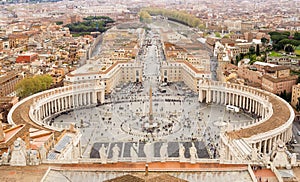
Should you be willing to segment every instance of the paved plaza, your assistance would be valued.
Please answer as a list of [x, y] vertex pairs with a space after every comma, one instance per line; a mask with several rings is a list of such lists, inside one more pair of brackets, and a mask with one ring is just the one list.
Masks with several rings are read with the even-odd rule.
[[[248, 122], [253, 119], [247, 114], [242, 112], [236, 113], [226, 111], [225, 106], [215, 105], [210, 105], [198, 102], [198, 94], [191, 90], [182, 82], [163, 84], [159, 79], [161, 62], [165, 61], [161, 49], [159, 38], [159, 33], [154, 27], [147, 35], [145, 41], [151, 42], [151, 46], [145, 47], [146, 53], [138, 59], [144, 66], [142, 83], [124, 83], [117, 86], [110, 95], [106, 95], [106, 99], [104, 104], [95, 107], [87, 108], [76, 108], [72, 111], [60, 115], [53, 120], [53, 125], [62, 125], [66, 127], [73, 123], [79, 128], [83, 135], [81, 140], [82, 154], [83, 158], [100, 158], [101, 152], [105, 153], [108, 158], [112, 158], [114, 151], [120, 160], [129, 160], [134, 154], [138, 158], [148, 157], [145, 151], [149, 153], [150, 157], [154, 160], [164, 155], [168, 158], [177, 158], [181, 156], [189, 159], [192, 146], [196, 147], [196, 158], [218, 158], [218, 153], [219, 135], [221, 127], [226, 127], [228, 122], [233, 126], [238, 123]], [[181, 150], [183, 153], [179, 154]]]
[[[150, 133], [145, 130], [144, 125], [148, 119], [149, 105], [149, 96], [141, 94], [133, 95], [129, 97], [124, 93], [116, 93], [118, 97], [103, 105], [86, 109], [80, 109], [61, 115], [54, 120], [54, 124], [66, 126], [74, 122], [83, 134], [81, 142], [83, 149], [83, 156], [95, 158], [99, 157], [99, 148], [103, 144], [107, 147], [108, 157], [112, 155], [111, 149], [116, 143], [121, 152], [119, 157], [130, 157], [129, 152], [133, 142], [138, 145], [138, 157], [144, 157], [144, 144], [148, 142], [153, 143], [154, 155], [156, 158], [158, 150], [163, 143], [168, 143], [168, 157], [178, 157], [178, 149], [179, 143], [183, 143], [187, 152], [192, 143], [189, 142], [195, 142], [198, 152], [198, 157], [218, 157], [217, 152], [220, 128], [230, 122], [233, 126], [237, 123], [247, 122], [252, 120], [250, 116], [244, 113], [236, 113], [226, 111], [225, 106], [215, 105], [208, 105], [197, 101], [197, 96], [186, 97], [175, 95], [171, 95], [167, 92], [153, 97], [153, 113], [154, 121], [157, 125], [156, 129]], [[175, 92], [174, 88], [175, 84], [168, 87], [170, 93]], [[133, 84], [129, 84], [123, 88], [130, 90], [128, 87], [134, 89]], [[188, 151], [184, 156], [189, 157]], [[208, 154], [205, 149], [209, 149]]]

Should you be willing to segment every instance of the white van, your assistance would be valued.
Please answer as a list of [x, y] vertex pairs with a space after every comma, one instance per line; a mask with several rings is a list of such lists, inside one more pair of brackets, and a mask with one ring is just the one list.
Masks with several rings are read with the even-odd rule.
[[227, 105], [226, 108], [227, 111], [231, 111], [238, 112], [240, 111], [238, 107], [230, 105]]

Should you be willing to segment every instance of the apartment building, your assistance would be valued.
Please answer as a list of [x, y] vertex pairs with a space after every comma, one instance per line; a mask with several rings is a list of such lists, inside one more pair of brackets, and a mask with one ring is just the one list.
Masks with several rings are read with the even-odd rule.
[[15, 72], [10, 72], [3, 75], [0, 75], [0, 97], [9, 95], [10, 94], [15, 91], [15, 86], [19, 81], [23, 79], [23, 77], [17, 73]]

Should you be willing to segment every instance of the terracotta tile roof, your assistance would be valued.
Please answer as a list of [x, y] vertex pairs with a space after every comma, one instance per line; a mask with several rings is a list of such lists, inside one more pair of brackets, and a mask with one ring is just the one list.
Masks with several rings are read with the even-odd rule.
[[276, 71], [289, 69], [289, 67], [287, 66], [282, 65], [280, 66], [276, 66], [272, 67], [270, 66], [266, 66], [263, 68], [267, 71]]
[[0, 84], [5, 82], [13, 78], [17, 75], [15, 72], [10, 72], [5, 75], [1, 77], [0, 78]]
[[163, 174], [161, 175], [160, 175], [156, 177], [150, 178], [152, 179], [147, 180], [147, 182], [187, 182], [186, 180], [180, 179], [167, 174]]
[[288, 77], [280, 78], [275, 78], [268, 75], [264, 75], [263, 74], [262, 79], [266, 79], [271, 81], [275, 83], [283, 82], [286, 81], [297, 80], [298, 76], [297, 75], [293, 75]]
[[138, 177], [128, 174], [123, 176], [122, 176], [109, 180], [103, 181], [106, 182], [142, 182], [146, 181]]
[[25, 127], [25, 125], [19, 125], [15, 126], [4, 131], [5, 135], [5, 140], [2, 142], [0, 142], [1, 143], [6, 143], [15, 135]]

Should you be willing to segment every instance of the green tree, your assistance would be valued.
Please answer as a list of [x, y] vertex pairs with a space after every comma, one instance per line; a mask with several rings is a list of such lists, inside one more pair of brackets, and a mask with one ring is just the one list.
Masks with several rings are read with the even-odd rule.
[[202, 25], [203, 27], [203, 24], [200, 19], [195, 16], [188, 13], [184, 11], [178, 11], [165, 9], [159, 8], [154, 8], [151, 7], [147, 8], [143, 8], [140, 12], [144, 11], [148, 12], [150, 15], [155, 16], [160, 15], [166, 17], [171, 20], [174, 21], [190, 26], [196, 28], [200, 26], [198, 25]]
[[259, 56], [260, 54], [260, 47], [258, 43], [256, 46], [256, 56]]
[[62, 25], [64, 23], [62, 21], [58, 21], [57, 20], [56, 25]]
[[140, 11], [139, 13], [140, 21], [143, 22], [147, 23], [151, 23], [152, 19], [151, 15], [146, 11]]
[[294, 39], [296, 40], [300, 40], [300, 32], [295, 32], [294, 35]]
[[280, 97], [286, 101], [289, 102], [291, 101], [291, 93], [287, 93], [285, 89], [284, 91], [279, 94]]
[[49, 75], [38, 75], [40, 76], [29, 77], [31, 78], [26, 78], [20, 81], [16, 86], [17, 97], [24, 98], [41, 91], [43, 91], [49, 88], [50, 88], [51, 85], [53, 80], [51, 76]]
[[219, 38], [221, 37], [220, 33], [219, 32], [215, 32], [215, 36]]
[[265, 45], [267, 43], [268, 39], [264, 37], [262, 38], [261, 39], [262, 45]]
[[249, 52], [251, 55], [255, 53], [255, 47], [254, 46], [250, 46], [249, 51]]

